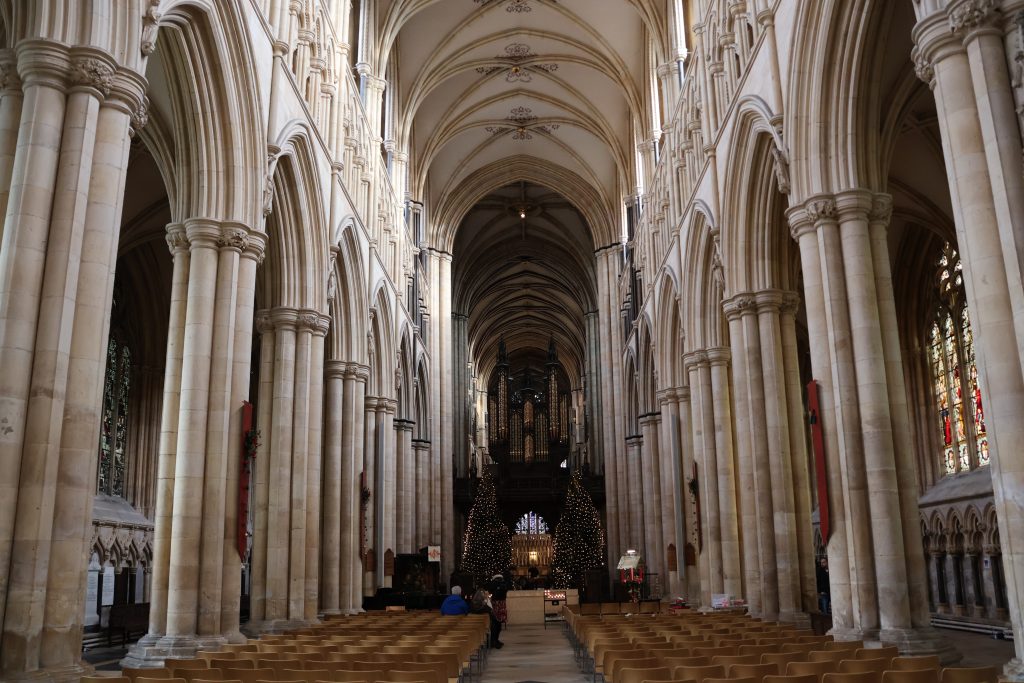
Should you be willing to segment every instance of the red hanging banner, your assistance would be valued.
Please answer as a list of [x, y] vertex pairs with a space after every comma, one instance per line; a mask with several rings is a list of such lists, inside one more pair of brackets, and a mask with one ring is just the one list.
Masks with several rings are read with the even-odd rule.
[[822, 541], [826, 546], [830, 536], [830, 515], [826, 466], [823, 432], [820, 416], [818, 388], [816, 380], [811, 380], [807, 385], [808, 406], [809, 414], [808, 418], [810, 427], [816, 477], [816, 485], [819, 509], [819, 518]]
[[246, 557], [247, 547], [247, 531], [251, 475], [258, 443], [258, 436], [253, 427], [253, 406], [249, 401], [244, 401], [242, 406], [241, 423], [241, 451], [238, 498], [237, 539], [237, 548], [240, 559], [244, 562]]

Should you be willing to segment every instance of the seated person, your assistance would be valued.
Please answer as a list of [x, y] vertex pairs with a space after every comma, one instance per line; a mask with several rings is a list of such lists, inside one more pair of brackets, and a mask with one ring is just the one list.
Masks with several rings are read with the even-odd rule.
[[470, 609], [469, 605], [466, 600], [462, 597], [462, 590], [461, 586], [456, 585], [452, 587], [452, 593], [443, 602], [440, 609], [442, 615], [450, 616], [453, 615], [465, 615], [469, 613]]

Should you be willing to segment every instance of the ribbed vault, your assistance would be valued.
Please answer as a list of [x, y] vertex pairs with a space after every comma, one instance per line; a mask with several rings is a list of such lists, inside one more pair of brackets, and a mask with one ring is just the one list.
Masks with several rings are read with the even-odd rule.
[[559, 193], [529, 182], [509, 184], [486, 195], [468, 211], [456, 234], [453, 257], [454, 310], [468, 316], [468, 341], [481, 378], [488, 378], [495, 362], [499, 339], [504, 339], [516, 367], [527, 365], [542, 369], [550, 339], [554, 341], [559, 357], [571, 381], [577, 382], [584, 366], [585, 339], [584, 314], [596, 308], [596, 286], [593, 268], [593, 245], [588, 226], [576, 206]]

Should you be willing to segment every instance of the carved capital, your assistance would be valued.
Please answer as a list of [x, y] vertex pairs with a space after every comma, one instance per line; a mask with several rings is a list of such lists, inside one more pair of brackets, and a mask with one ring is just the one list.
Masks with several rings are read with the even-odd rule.
[[114, 78], [115, 70], [108, 62], [94, 57], [79, 57], [72, 61], [70, 73], [70, 83], [77, 88], [88, 88], [94, 90], [104, 97], [108, 96]]
[[254, 327], [258, 334], [262, 335], [273, 331], [274, 327], [271, 321], [269, 311], [262, 310], [255, 313], [254, 323]]
[[341, 379], [343, 380], [346, 373], [348, 364], [344, 361], [338, 360], [326, 360], [324, 363], [324, 374], [327, 379]]
[[893, 208], [893, 201], [891, 195], [880, 193], [874, 196], [869, 214], [869, 220], [874, 223], [881, 223], [885, 225], [889, 224], [891, 219]]
[[177, 223], [172, 223], [167, 225], [165, 239], [172, 256], [182, 253], [187, 252], [189, 248], [189, 243], [184, 226]]
[[708, 361], [711, 366], [718, 366], [728, 364], [731, 359], [731, 351], [729, 347], [714, 347], [706, 350]]
[[743, 315], [755, 313], [757, 303], [755, 297], [748, 293], [742, 293], [722, 302], [722, 307], [723, 311], [728, 319], [732, 320]]
[[948, 9], [949, 23], [951, 31], [955, 34], [963, 33], [973, 30], [994, 25], [996, 19], [997, 5], [996, 0], [961, 0]]
[[218, 247], [223, 250], [233, 250], [240, 253], [245, 250], [248, 244], [248, 239], [247, 230], [243, 227], [230, 226], [224, 228], [217, 240]]
[[683, 356], [684, 367], [688, 373], [693, 368], [707, 367], [708, 363], [708, 356], [703, 350], [699, 350], [688, 353]]
[[138, 132], [148, 124], [148, 115], [150, 102], [149, 98], [144, 96], [130, 114], [130, 120], [129, 135], [133, 137]]
[[0, 66], [0, 90], [20, 91], [22, 86], [20, 77], [17, 71], [16, 59], [11, 51], [5, 50]]
[[835, 198], [831, 196], [821, 195], [810, 198], [805, 205], [805, 210], [808, 218], [816, 224], [827, 221], [835, 221], [837, 214], [837, 208]]
[[296, 309], [283, 307], [278, 307], [267, 311], [270, 324], [276, 329], [295, 329], [299, 319], [299, 313]]
[[309, 330], [314, 330], [319, 325], [319, 317], [318, 313], [314, 311], [305, 310], [298, 313], [297, 320], [297, 327], [300, 331]]
[[914, 65], [915, 74], [919, 79], [928, 85], [930, 89], [934, 89], [935, 85], [935, 73], [934, 66], [932, 62], [922, 49], [915, 47], [911, 54]]
[[757, 292], [754, 296], [756, 303], [758, 312], [780, 312], [783, 305], [786, 293], [775, 289], [770, 289]]
[[779, 311], [784, 315], [795, 315], [799, 308], [801, 298], [799, 294], [795, 292], [784, 292], [782, 296], [782, 303]]

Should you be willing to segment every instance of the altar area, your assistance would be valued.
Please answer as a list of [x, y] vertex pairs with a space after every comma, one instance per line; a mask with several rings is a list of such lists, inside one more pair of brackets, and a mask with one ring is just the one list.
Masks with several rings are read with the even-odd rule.
[[[561, 612], [562, 604], [575, 605], [579, 603], [579, 595], [576, 589], [538, 589], [534, 590], [519, 590], [509, 591], [507, 595], [507, 623], [511, 626], [530, 624], [539, 625], [545, 623], [545, 613]], [[549, 599], [545, 600], [546, 594]]]

